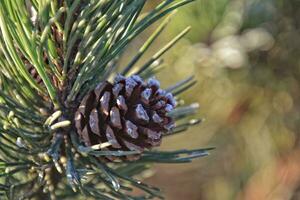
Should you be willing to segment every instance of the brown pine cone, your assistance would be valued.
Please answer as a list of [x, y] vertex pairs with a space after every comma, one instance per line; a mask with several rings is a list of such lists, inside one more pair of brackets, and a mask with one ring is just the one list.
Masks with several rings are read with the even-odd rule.
[[[140, 77], [136, 75], [126, 78], [120, 75], [115, 78], [114, 84], [106, 81], [99, 84], [96, 89], [87, 94], [82, 101], [75, 115], [75, 125], [78, 133], [81, 140], [86, 146], [90, 146], [107, 142], [111, 143], [111, 146], [107, 149], [112, 151], [116, 150], [133, 151], [137, 151], [141, 152], [145, 149], [151, 149], [152, 147], [160, 145], [163, 133], [170, 131], [174, 126], [174, 120], [166, 115], [174, 108], [176, 103], [172, 94], [160, 89], [160, 85], [158, 81], [152, 78], [146, 83]], [[133, 159], [128, 156], [122, 159]], [[140, 158], [137, 155], [135, 159]]]

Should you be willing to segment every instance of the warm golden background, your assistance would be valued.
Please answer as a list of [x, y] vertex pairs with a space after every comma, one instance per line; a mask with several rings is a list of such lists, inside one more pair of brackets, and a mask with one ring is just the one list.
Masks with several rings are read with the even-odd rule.
[[[152, 49], [152, 53], [187, 26], [192, 25], [192, 31], [168, 53], [164, 56], [167, 66], [158, 76], [165, 86], [188, 76], [194, 74], [199, 83], [183, 95], [188, 103], [199, 102], [201, 106], [199, 115], [205, 119], [201, 125], [193, 128], [187, 132], [170, 137], [163, 142], [162, 149], [172, 150], [180, 148], [216, 147], [209, 157], [197, 160], [190, 164], [174, 165], [156, 165], [154, 175], [147, 179], [147, 182], [163, 188], [168, 200], [279, 200], [300, 199], [300, 177], [299, 120], [300, 92], [299, 87], [300, 73], [300, 0], [197, 0], [179, 11], [164, 34]], [[148, 6], [154, 6], [157, 1], [151, 0]], [[150, 31], [144, 34], [141, 41], [149, 36]], [[140, 41], [136, 41], [131, 47], [139, 46]]]

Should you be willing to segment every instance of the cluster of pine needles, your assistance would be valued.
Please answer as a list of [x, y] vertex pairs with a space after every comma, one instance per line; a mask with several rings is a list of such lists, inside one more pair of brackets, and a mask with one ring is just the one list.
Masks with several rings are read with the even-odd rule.
[[[208, 149], [183, 150], [164, 152], [149, 149], [141, 152], [141, 158], [135, 161], [107, 162], [100, 158], [106, 156], [124, 156], [138, 153], [133, 151], [123, 151], [101, 150], [105, 145], [84, 146], [72, 128], [74, 124], [74, 113], [84, 96], [95, 88], [100, 82], [109, 80], [118, 74], [125, 76], [135, 74], [146, 80], [159, 72], [164, 65], [161, 56], [189, 31], [189, 26], [159, 50], [142, 65], [136, 66], [141, 58], [166, 27], [176, 9], [193, 1], [191, 0], [161, 0], [154, 9], [146, 13], [142, 11], [147, 0], [1, 0], [0, 7], [0, 199], [81, 199], [85, 198], [98, 199], [140, 199], [163, 198], [159, 189], [143, 183], [136, 178], [153, 163], [185, 163], [208, 154]], [[196, 81], [191, 76], [165, 89], [173, 94], [179, 105], [169, 114], [176, 122], [176, 126], [164, 136], [175, 135], [202, 121], [193, 117], [198, 108], [198, 104], [185, 105], [179, 95], [194, 85]], [[160, 19], [161, 23], [133, 56], [128, 64], [120, 63], [120, 58], [130, 43], [149, 27]], [[136, 189], [143, 191], [143, 196], [134, 196], [132, 191]]]

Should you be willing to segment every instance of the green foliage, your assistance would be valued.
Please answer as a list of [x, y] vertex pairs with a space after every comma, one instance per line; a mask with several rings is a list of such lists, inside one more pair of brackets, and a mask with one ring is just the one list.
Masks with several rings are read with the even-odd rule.
[[[145, 151], [140, 160], [133, 162], [107, 163], [100, 158], [106, 155], [120, 156], [136, 154], [136, 151], [109, 151], [101, 150], [101, 146], [86, 147], [82, 145], [73, 128], [74, 109], [88, 92], [94, 89], [99, 82], [106, 80], [117, 73], [119, 58], [133, 39], [155, 22], [170, 14], [176, 9], [193, 1], [191, 0], [164, 0], [148, 13], [141, 15], [146, 0], [122, 0], [118, 1], [108, 0], [99, 1], [95, 0], [84, 1], [80, 0], [30, 0], [2, 0], [0, 6], [0, 68], [1, 86], [0, 95], [0, 191], [1, 199], [60, 199], [90, 197], [96, 199], [137, 199], [162, 198], [159, 189], [142, 183], [133, 178], [149, 167], [149, 163], [178, 163], [189, 162], [193, 159], [207, 155], [209, 149], [184, 150], [171, 152]], [[155, 73], [161, 64], [160, 57], [188, 32], [189, 28], [185, 29], [149, 59], [144, 65], [136, 67], [137, 62], [166, 26], [171, 17], [167, 17], [143, 45], [127, 66], [122, 64], [120, 73], [127, 75], [135, 73], [147, 79]], [[197, 108], [196, 104], [178, 107], [170, 114], [178, 121], [178, 125], [169, 135], [184, 131], [190, 126], [198, 124], [200, 120], [190, 118]], [[179, 99], [178, 95], [196, 83], [192, 77], [175, 84], [168, 89]], [[135, 188], [143, 191], [144, 195], [138, 197], [132, 196], [131, 191]], [[41, 85], [30, 72], [28, 66], [35, 70], [42, 81]]]

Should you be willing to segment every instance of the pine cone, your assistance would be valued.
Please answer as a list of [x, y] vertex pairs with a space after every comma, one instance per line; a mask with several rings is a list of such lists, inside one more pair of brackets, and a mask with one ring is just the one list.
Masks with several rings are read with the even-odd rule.
[[[86, 146], [90, 146], [107, 142], [111, 143], [109, 150], [137, 151], [141, 152], [145, 149], [149, 149], [160, 145], [163, 133], [170, 131], [174, 125], [174, 120], [166, 115], [175, 107], [176, 103], [172, 94], [160, 89], [160, 85], [158, 81], [152, 78], [146, 83], [139, 76], [135, 75], [128, 78], [118, 75], [115, 79], [114, 84], [106, 81], [99, 84], [96, 89], [87, 94], [82, 101], [75, 115], [75, 125], [79, 136]], [[128, 159], [132, 159], [132, 157], [122, 157]], [[107, 157], [111, 160], [115, 158]], [[139, 155], [134, 158], [139, 158]]]

